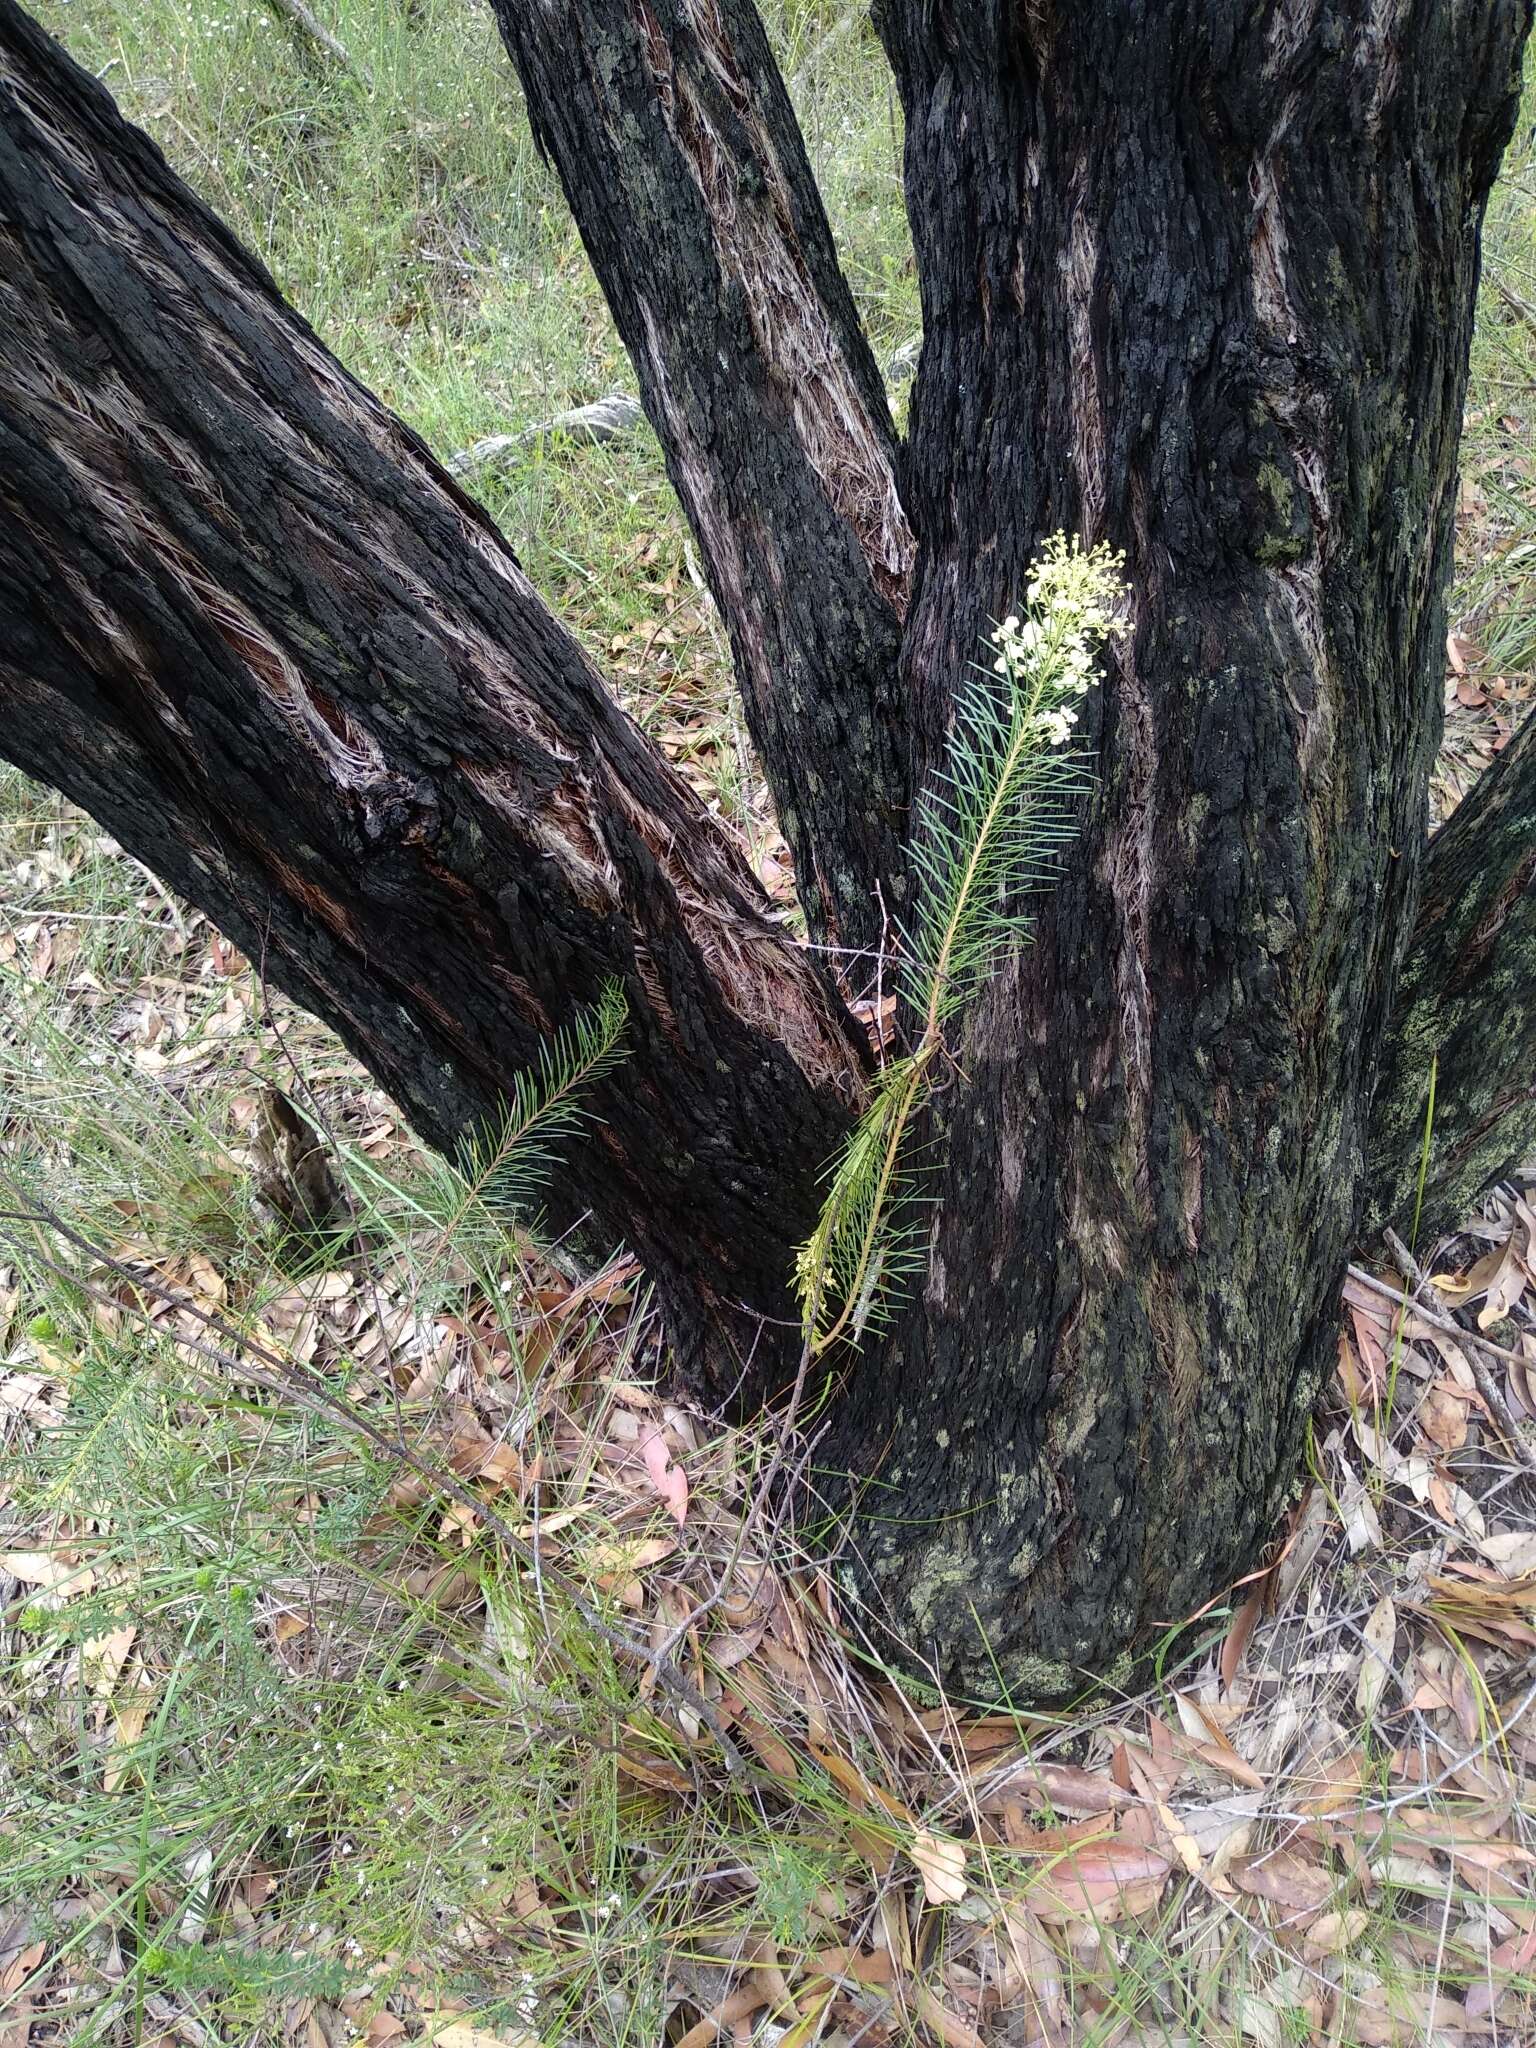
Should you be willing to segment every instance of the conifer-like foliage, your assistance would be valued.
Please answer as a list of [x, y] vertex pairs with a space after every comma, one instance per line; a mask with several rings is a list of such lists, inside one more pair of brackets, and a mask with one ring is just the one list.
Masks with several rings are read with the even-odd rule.
[[1122, 626], [1116, 615], [1122, 558], [1102, 546], [1089, 551], [1059, 533], [1047, 542], [1027, 585], [1022, 614], [1003, 619], [990, 636], [991, 657], [959, 694], [943, 770], [923, 799], [912, 851], [917, 880], [915, 916], [902, 937], [896, 984], [913, 1031], [907, 1049], [886, 1061], [865, 1112], [833, 1166], [818, 1228], [799, 1253], [797, 1277], [808, 1347], [814, 1356], [845, 1335], [855, 1340], [891, 1303], [896, 1285], [921, 1259], [916, 1231], [900, 1220], [910, 1176], [902, 1145], [928, 1094], [949, 1033], [1009, 952], [1027, 943], [1034, 925], [1028, 898], [1049, 883], [1061, 851], [1075, 834], [1079, 802], [1091, 779], [1088, 759], [1070, 744], [1081, 701], [1096, 678], [1096, 650]]
[[501, 1126], [465, 1140], [460, 1165], [464, 1177], [478, 1187], [487, 1204], [515, 1212], [523, 1207], [556, 1160], [558, 1142], [591, 1115], [585, 1094], [622, 1056], [621, 1038], [627, 1018], [627, 1002], [618, 981], [604, 985], [598, 1001], [542, 1042], [536, 1064], [514, 1075]]
[[509, 1219], [530, 1217], [558, 1160], [561, 1141], [592, 1116], [590, 1089], [624, 1057], [623, 1034], [628, 1014], [623, 988], [612, 980], [604, 986], [596, 1003], [581, 1011], [542, 1043], [536, 1064], [514, 1075], [500, 1120], [465, 1137], [454, 1163], [429, 1159], [428, 1167], [442, 1181], [440, 1207], [452, 1238], [462, 1250], [477, 1215], [490, 1233], [490, 1250], [494, 1252]]

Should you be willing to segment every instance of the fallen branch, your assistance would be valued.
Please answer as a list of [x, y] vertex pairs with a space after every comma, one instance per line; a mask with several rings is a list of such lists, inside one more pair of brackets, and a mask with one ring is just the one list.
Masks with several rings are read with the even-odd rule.
[[557, 436], [579, 445], [600, 445], [633, 430], [644, 417], [637, 399], [621, 394], [611, 394], [592, 403], [562, 412], [517, 433], [489, 436], [448, 457], [445, 467], [456, 477], [466, 477]]
[[1536, 331], [1536, 308], [1496, 274], [1490, 274], [1490, 281], [1496, 293], [1508, 310], [1534, 331]]
[[284, 18], [304, 40], [341, 68], [356, 75], [371, 88], [372, 80], [365, 67], [355, 62], [345, 47], [324, 25], [303, 0], [268, 0], [275, 12]]
[[915, 376], [921, 354], [923, 338], [920, 332], [900, 344], [890, 356], [886, 369], [886, 381], [889, 386], [894, 386]]
[[[488, 436], [447, 457], [445, 466], [454, 477], [465, 478], [508, 460], [556, 436], [579, 446], [598, 446], [629, 433], [641, 424], [644, 416], [639, 400], [616, 392], [579, 407], [568, 409], [516, 432]], [[920, 334], [910, 338], [894, 351], [887, 366], [887, 382], [894, 385], [914, 376], [923, 341]], [[302, 0], [274, 0], [274, 4], [302, 8]]]

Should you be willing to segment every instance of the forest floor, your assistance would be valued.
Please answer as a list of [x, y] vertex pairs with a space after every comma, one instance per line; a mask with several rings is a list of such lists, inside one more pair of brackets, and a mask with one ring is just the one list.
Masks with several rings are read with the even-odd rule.
[[[1301, 1493], [1270, 1568], [1169, 1641], [1148, 1691], [1053, 1716], [912, 1697], [858, 1655], [859, 1625], [761, 1485], [780, 1454], [771, 1424], [733, 1431], [671, 1398], [643, 1280], [619, 1255], [595, 1276], [508, 1226], [481, 1177], [426, 1157], [332, 1037], [272, 994], [219, 935], [57, 796], [0, 771], [0, 2048], [69, 2043], [575, 2043], [605, 2048], [1204, 2044], [1536, 2043], [1536, 1173], [1507, 1188], [1450, 1244], [1424, 1247], [1433, 1323], [1352, 1279]], [[268, 264], [330, 345], [446, 455], [634, 386], [486, 14], [456, 0], [318, 0], [344, 63], [253, 0], [48, 0], [43, 16]], [[542, 434], [472, 478], [542, 590], [591, 645], [633, 713], [746, 840], [764, 884], [788, 906], [792, 881], [732, 695], [727, 656], [653, 437], [643, 426], [598, 446]], [[1474, 365], [1437, 811], [1444, 813], [1512, 732], [1536, 672], [1536, 148], [1527, 116], [1494, 204]], [[917, 298], [897, 179], [898, 119], [869, 33], [822, 0], [774, 0], [769, 13], [876, 352], [889, 363], [918, 332]], [[274, 1087], [306, 1114], [344, 1196], [346, 1222], [325, 1242], [285, 1236], [275, 1219], [295, 1163], [273, 1126]], [[669, 1683], [675, 1670], [704, 1696], [738, 1763]], [[534, 1549], [531, 1571], [497, 1545], [494, 1522]]]

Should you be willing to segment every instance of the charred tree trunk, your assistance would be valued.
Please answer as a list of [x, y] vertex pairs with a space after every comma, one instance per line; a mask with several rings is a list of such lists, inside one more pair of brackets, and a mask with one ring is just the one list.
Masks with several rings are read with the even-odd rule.
[[[876, 882], [900, 890], [907, 796], [935, 774], [957, 685], [1055, 527], [1125, 548], [1134, 624], [1089, 712], [1100, 783], [1035, 943], [975, 1003], [934, 1114], [928, 1270], [885, 1339], [845, 1358], [831, 1455], [856, 1476], [850, 1567], [910, 1652], [957, 1687], [1066, 1693], [1220, 1590], [1275, 1526], [1333, 1334], [1339, 1276], [1362, 1210], [1373, 1083], [1420, 880], [1454, 474], [1482, 207], [1511, 119], [1530, 0], [1172, 0], [1160, 7], [883, 0], [879, 20], [907, 111], [907, 179], [927, 329], [898, 507], [888, 424], [779, 83], [746, 0], [497, 0], [504, 28], [618, 317], [732, 632], [754, 730], [795, 847], [812, 926], [862, 944]], [[784, 1280], [861, 1083], [862, 1050], [825, 978], [771, 924], [739, 858], [621, 716], [495, 534], [406, 431], [350, 380], [94, 85], [0, 0], [0, 746], [77, 797], [339, 1029], [437, 1143], [486, 1118], [540, 1036], [615, 976], [630, 999], [632, 1050], [562, 1180], [557, 1209], [627, 1236], [658, 1277], [695, 1376], [760, 1392], [786, 1365]], [[1453, 1013], [1449, 955], [1498, 912], [1489, 958], [1527, 944], [1523, 747], [1477, 799], [1505, 878], [1491, 893], [1476, 873], [1477, 810], [1434, 850], [1427, 933], [1411, 965], [1381, 1099], [1410, 1101], [1426, 1036], [1470, 1027], [1474, 998]], [[1381, 1111], [1382, 1187], [1398, 1185], [1404, 1145]]]
[[905, 495], [921, 545], [903, 661], [924, 757], [939, 750], [952, 688], [988, 624], [1014, 602], [1039, 536], [1061, 526], [1124, 548], [1135, 621], [1096, 705], [1100, 792], [1071, 871], [1051, 893], [1038, 944], [979, 1002], [956, 1055], [964, 1080], [943, 1104], [927, 1285], [877, 1367], [853, 1372], [831, 1458], [877, 1480], [862, 1504], [861, 1572], [916, 1649], [954, 1686], [1067, 1692], [1238, 1574], [1277, 1524], [1334, 1335], [1340, 1273], [1355, 1234], [1374, 1058], [1416, 891], [1428, 776], [1439, 728], [1444, 590], [1482, 207], [1513, 117], [1525, 6], [1221, 0], [1142, 6], [879, 0], [876, 17], [906, 106], [906, 179], [925, 308]]
[[774, 924], [750, 871], [698, 802], [611, 701], [574, 639], [548, 614], [498, 533], [403, 426], [340, 369], [271, 283], [93, 83], [14, 7], [0, 0], [0, 742], [20, 766], [57, 784], [238, 940], [271, 979], [332, 1024], [431, 1141], [444, 1148], [499, 1114], [511, 1075], [612, 978], [629, 1004], [628, 1056], [592, 1104], [599, 1119], [565, 1157], [549, 1202], [562, 1228], [589, 1212], [604, 1247], [628, 1237], [671, 1300], [674, 1324], [728, 1385], [752, 1358], [754, 1385], [771, 1386], [785, 1362], [756, 1319], [794, 1317], [786, 1286], [794, 1245], [815, 1218], [817, 1174], [860, 1087], [860, 1055], [834, 994]]
[[[553, 8], [538, 0], [493, 0], [504, 38], [521, 75], [537, 137], [552, 158], [627, 348], [729, 630], [750, 731], [774, 791], [813, 935], [847, 949], [870, 949], [881, 941], [880, 887], [899, 883], [908, 794], [907, 721], [897, 693], [897, 663], [913, 541], [896, 490], [896, 451], [884, 387], [837, 262], [823, 206], [753, 0], [583, 0]], [[872, 963], [847, 962], [856, 992], [872, 979]]]
[[[1484, 1186], [1532, 1160], [1536, 1133], [1536, 719], [1531, 717], [1433, 840], [1426, 860], [1424, 887], [1414, 942], [1400, 979], [1380, 1071], [1370, 1133], [1368, 1222], [1393, 1224], [1425, 1246], [1459, 1224]], [[1426, 1159], [1425, 1140], [1431, 1066], [1438, 1056]]]

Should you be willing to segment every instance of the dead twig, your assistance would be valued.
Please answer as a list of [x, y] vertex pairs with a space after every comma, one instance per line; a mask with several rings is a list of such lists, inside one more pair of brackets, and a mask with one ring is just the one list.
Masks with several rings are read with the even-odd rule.
[[1536, 1453], [1527, 1442], [1503, 1392], [1477, 1354], [1482, 1353], [1525, 1369], [1529, 1362], [1518, 1354], [1428, 1306], [1418, 1298], [1419, 1290], [1430, 1282], [1394, 1232], [1384, 1233], [1389, 1249], [1415, 1291], [1410, 1295], [1381, 1281], [1365, 1269], [1351, 1263], [1348, 1276], [1369, 1291], [1403, 1308], [1426, 1324], [1456, 1339], [1468, 1348], [1469, 1363], [1480, 1392], [1519, 1461], [1530, 1471], [1536, 1474]]
[[355, 75], [371, 90], [372, 80], [366, 68], [354, 60], [345, 47], [318, 18], [304, 0], [268, 0], [274, 11], [288, 22], [308, 44], [341, 68]]
[[1490, 273], [1490, 281], [1496, 293], [1509, 311], [1534, 331], [1536, 331], [1536, 308], [1495, 273]]

